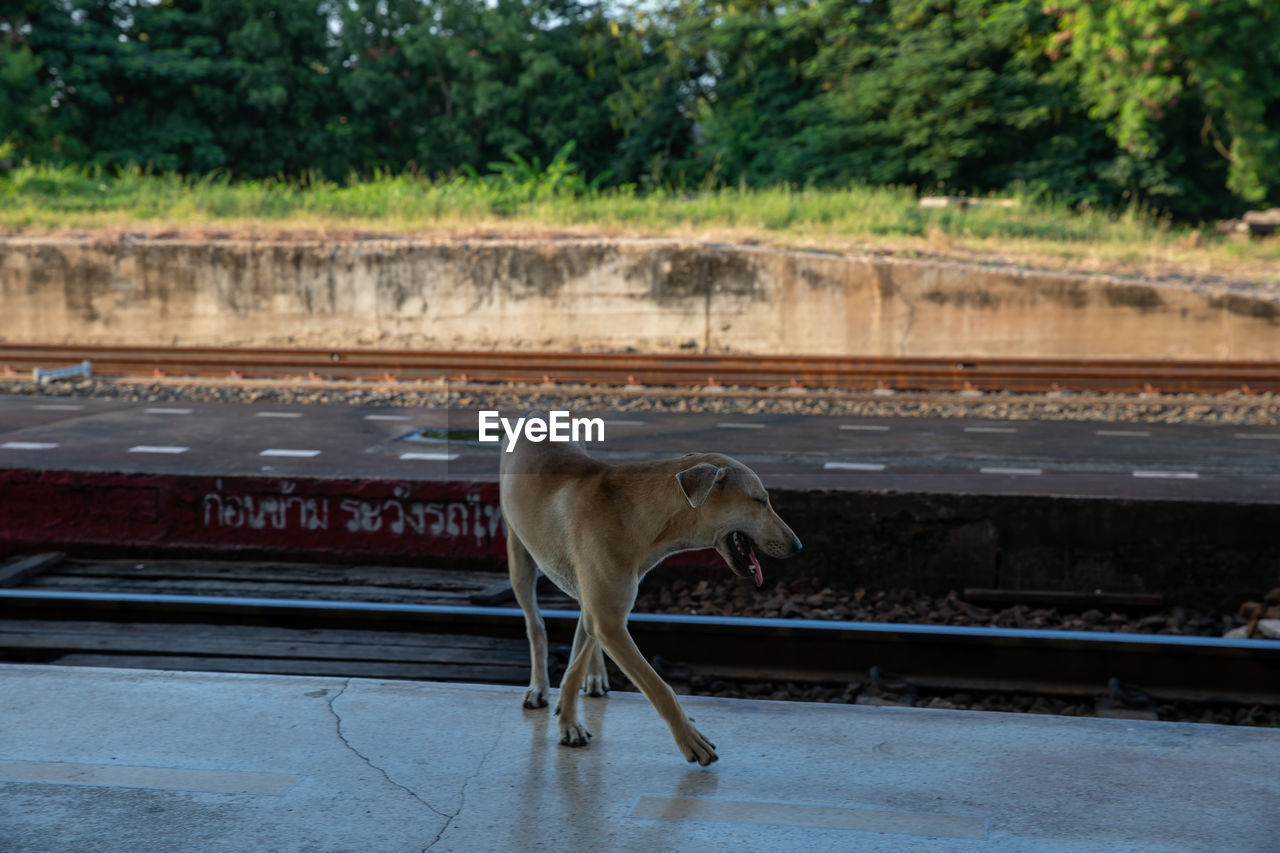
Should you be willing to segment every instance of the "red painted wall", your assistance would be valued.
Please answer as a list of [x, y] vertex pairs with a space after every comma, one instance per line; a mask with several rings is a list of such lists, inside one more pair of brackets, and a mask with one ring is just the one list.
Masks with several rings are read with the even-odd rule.
[[[506, 561], [506, 546], [496, 483], [204, 476], [0, 469], [0, 558], [40, 551], [170, 553], [221, 553], [231, 555], [363, 560], [434, 558]], [[711, 565], [720, 560], [712, 551], [680, 555], [680, 564]]]

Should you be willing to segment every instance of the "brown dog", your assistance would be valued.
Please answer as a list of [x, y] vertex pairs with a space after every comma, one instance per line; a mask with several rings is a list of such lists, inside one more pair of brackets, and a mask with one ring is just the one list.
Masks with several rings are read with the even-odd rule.
[[626, 627], [641, 578], [664, 558], [680, 551], [714, 547], [736, 574], [764, 582], [756, 550], [781, 559], [799, 552], [802, 543], [770, 506], [769, 497], [756, 474], [740, 462], [718, 453], [698, 453], [679, 458], [611, 466], [590, 457], [576, 444], [522, 441], [503, 455], [500, 467], [500, 501], [507, 529], [510, 578], [518, 601], [525, 614], [532, 661], [532, 678], [524, 697], [525, 708], [545, 707], [549, 691], [546, 634], [534, 591], [539, 568], [582, 606], [571, 658], [561, 684], [558, 704], [560, 744], [585, 747], [591, 736], [578, 717], [578, 691], [584, 687], [592, 695], [603, 695], [608, 687], [601, 647], [662, 715], [686, 760], [706, 766], [717, 759], [714, 745], [694, 727], [673, 692], [639, 652]]

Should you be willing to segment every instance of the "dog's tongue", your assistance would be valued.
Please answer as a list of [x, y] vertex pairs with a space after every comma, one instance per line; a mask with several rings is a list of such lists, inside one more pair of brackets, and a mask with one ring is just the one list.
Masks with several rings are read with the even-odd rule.
[[757, 588], [763, 586], [763, 574], [761, 566], [753, 551], [750, 551], [748, 555], [754, 571], [754, 577]]

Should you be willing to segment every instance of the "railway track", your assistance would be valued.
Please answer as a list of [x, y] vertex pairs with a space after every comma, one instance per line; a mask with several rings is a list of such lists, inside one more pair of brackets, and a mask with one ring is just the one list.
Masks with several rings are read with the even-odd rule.
[[131, 377], [164, 376], [535, 383], [705, 387], [738, 386], [754, 388], [877, 389], [936, 391], [997, 390], [1026, 392], [1075, 391], [1190, 393], [1280, 392], [1280, 362], [1075, 359], [943, 358], [599, 353], [440, 351], [398, 351], [365, 349], [239, 348], [28, 345], [0, 345], [0, 375], [20, 376], [35, 368], [50, 369], [91, 360], [95, 374]]
[[[0, 660], [210, 670], [416, 678], [520, 683], [528, 678], [523, 615], [515, 608], [29, 589], [0, 589]], [[632, 635], [645, 654], [660, 657], [686, 674], [719, 678], [835, 682], [865, 679], [873, 667], [925, 689], [1023, 691], [1062, 696], [1105, 693], [1112, 679], [1136, 685], [1153, 699], [1280, 704], [1280, 644], [1195, 637], [867, 623], [636, 614], [630, 620]], [[550, 609], [543, 612], [553, 643], [569, 643], [578, 613]]]

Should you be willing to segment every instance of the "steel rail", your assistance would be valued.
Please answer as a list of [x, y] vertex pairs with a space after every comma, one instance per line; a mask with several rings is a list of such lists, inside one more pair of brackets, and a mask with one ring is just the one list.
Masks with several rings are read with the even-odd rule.
[[720, 354], [678, 354], [508, 352], [279, 348], [131, 347], [108, 345], [70, 345], [0, 344], [0, 370], [10, 374], [90, 359], [97, 374], [133, 376], [234, 376], [248, 378], [303, 377], [372, 380], [444, 380], [448, 381], [675, 386], [742, 386], [759, 388], [890, 389], [937, 391], [981, 390], [1042, 391], [1060, 390], [1134, 392], [1220, 393], [1235, 390], [1280, 393], [1280, 362], [1080, 359], [794, 356], [763, 356]]
[[0, 362], [15, 371], [85, 357], [92, 359], [98, 373], [261, 377], [314, 375], [329, 378], [372, 379], [437, 379], [491, 382], [540, 382], [663, 385], [739, 385], [756, 387], [895, 388], [928, 390], [1001, 389], [1015, 390], [1222, 391], [1244, 388], [1260, 391], [1280, 390], [1280, 362], [1210, 361], [1015, 359], [873, 358], [670, 354], [410, 351], [169, 347], [139, 348], [109, 346], [0, 345]]
[[[629, 618], [630, 631], [643, 653], [677, 662], [691, 673], [730, 678], [835, 681], [864, 680], [872, 666], [894, 672], [912, 684], [933, 689], [1000, 690], [1084, 695], [1104, 693], [1112, 677], [1136, 685], [1156, 699], [1280, 703], [1280, 643], [1181, 636], [823, 621], [668, 615], [636, 613]], [[407, 630], [424, 633], [468, 633], [511, 638], [525, 637], [523, 614], [515, 608], [444, 606], [330, 601], [0, 589], [0, 618], [261, 624], [283, 627]], [[553, 640], [571, 642], [578, 612], [551, 610], [542, 612]]]

